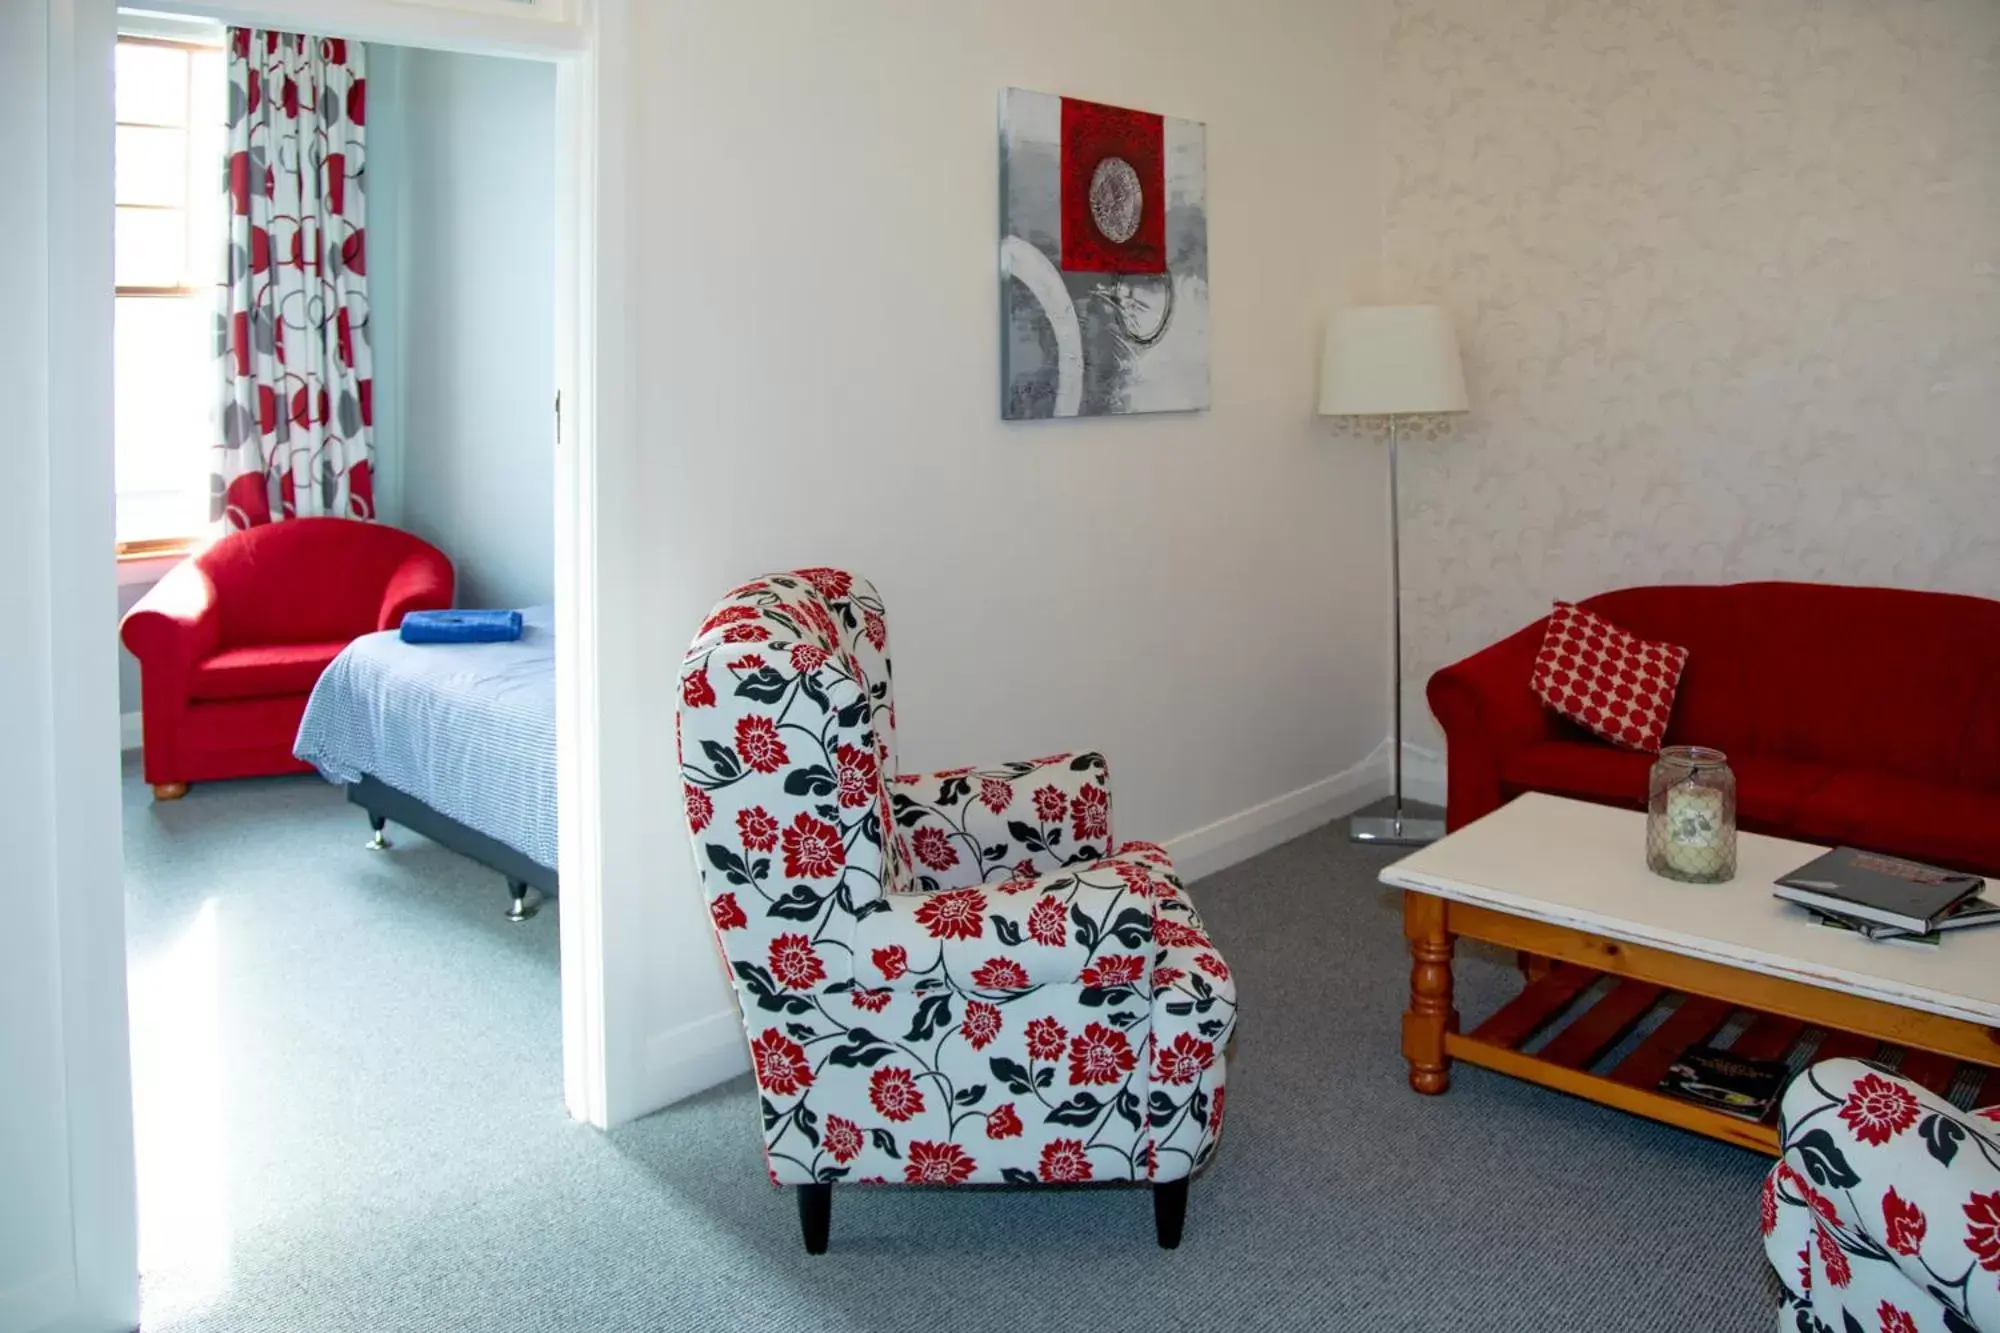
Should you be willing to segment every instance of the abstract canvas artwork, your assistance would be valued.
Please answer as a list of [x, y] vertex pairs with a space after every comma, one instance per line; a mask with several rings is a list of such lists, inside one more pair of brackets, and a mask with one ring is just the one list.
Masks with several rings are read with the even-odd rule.
[[1205, 127], [1195, 122], [1010, 87], [1001, 96], [1002, 415], [1006, 420], [1198, 410], [1209, 406]]

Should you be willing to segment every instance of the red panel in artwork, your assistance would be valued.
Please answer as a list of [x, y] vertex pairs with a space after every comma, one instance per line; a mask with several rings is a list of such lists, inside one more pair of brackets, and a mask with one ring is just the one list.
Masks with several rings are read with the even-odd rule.
[[1063, 97], [1061, 107], [1061, 267], [1064, 271], [1157, 274], [1166, 272], [1163, 116]]

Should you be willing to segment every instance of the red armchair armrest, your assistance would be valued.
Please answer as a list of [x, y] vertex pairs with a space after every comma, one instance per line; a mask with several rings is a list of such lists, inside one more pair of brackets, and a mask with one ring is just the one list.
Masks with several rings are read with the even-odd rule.
[[212, 580], [192, 558], [179, 563], [129, 610], [120, 622], [120, 639], [140, 663], [145, 779], [158, 787], [186, 782], [182, 750], [191, 674], [195, 666], [220, 648], [221, 617]]
[[1508, 754], [1559, 734], [1553, 717], [1533, 692], [1529, 681], [1547, 623], [1545, 618], [1431, 676], [1426, 697], [1446, 736], [1448, 774], [1447, 827], [1453, 831], [1502, 805], [1500, 772]]
[[144, 667], [144, 684], [170, 685], [180, 694], [193, 665], [218, 650], [220, 639], [220, 618], [213, 582], [192, 559], [183, 560], [142, 596], [120, 622], [120, 639]]
[[377, 631], [399, 628], [405, 613], [415, 610], [442, 610], [451, 608], [454, 594], [454, 572], [449, 560], [436, 550], [416, 551], [405, 558], [388, 581], [376, 626]]

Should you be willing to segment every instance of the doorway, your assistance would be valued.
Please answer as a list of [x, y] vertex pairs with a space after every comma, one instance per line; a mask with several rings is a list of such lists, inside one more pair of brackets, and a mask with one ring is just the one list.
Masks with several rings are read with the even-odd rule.
[[[504, 1172], [513, 1142], [562, 1124], [553, 647], [556, 68], [551, 62], [221, 25], [159, 11], [120, 12], [116, 69], [117, 495], [127, 676], [121, 706], [144, 744], [125, 758], [125, 871], [142, 1310], [148, 1328], [196, 1327], [279, 1299], [260, 1284], [289, 1238], [309, 1233], [324, 1262], [337, 1262], [345, 1230], [327, 1213]], [[405, 644], [388, 621], [411, 574], [436, 580], [425, 600], [510, 611], [519, 637], [483, 644]], [[185, 607], [188, 569], [174, 555], [157, 590], [142, 577], [160, 546], [178, 541], [204, 576], [217, 641], [194, 650], [162, 615]], [[274, 416], [228, 415], [251, 388], [278, 400]], [[228, 349], [218, 375], [208, 330], [221, 306]], [[212, 524], [204, 495], [172, 508], [195, 488], [223, 494], [224, 521]], [[230, 534], [261, 503], [278, 521]], [[200, 484], [232, 463], [253, 469], [209, 489]]]
[[[23, 162], [7, 230], [22, 243], [0, 274], [20, 319], [6, 340], [25, 439], [26, 481], [7, 510], [20, 639], [5, 665], [15, 765], [5, 784], [10, 847], [24, 874], [23, 921], [39, 924], [16, 937], [33, 969], [11, 973], [31, 988], [16, 1016], [37, 1030], [30, 1047], [0, 1041], [10, 1079], [19, 1070], [37, 1101], [13, 1145], [40, 1173], [19, 1177], [23, 1240], [0, 1273], [0, 1323], [110, 1328], [136, 1320], [129, 1070], [117, 846], [117, 770], [104, 760], [117, 747], [103, 619], [111, 591], [111, 354], [112, 58], [117, 18], [109, 0], [43, 0], [8, 9], [9, 159]], [[557, 361], [564, 413], [555, 470], [560, 808], [563, 1098], [574, 1117], [602, 1125], [607, 1115], [606, 1005], [597, 792], [619, 785], [594, 770], [600, 670], [595, 646], [599, 548], [597, 438], [623, 426], [624, 364], [615, 334], [626, 316], [617, 285], [597, 291], [598, 263], [618, 267], [598, 213], [598, 100], [607, 93], [593, 44], [626, 21], [616, 0], [579, 15], [547, 0], [454, 0], [388, 5], [372, 0], [272, 0], [262, 7], [190, 3], [180, 8], [210, 18], [318, 30], [435, 49], [530, 56], [556, 65], [559, 116]]]

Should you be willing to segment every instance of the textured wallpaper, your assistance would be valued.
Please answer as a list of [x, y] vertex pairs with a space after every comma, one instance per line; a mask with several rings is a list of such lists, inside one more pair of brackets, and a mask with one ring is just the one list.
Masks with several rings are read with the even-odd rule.
[[1446, 303], [1457, 317], [1473, 410], [1453, 438], [1405, 450], [1406, 691], [1413, 743], [1441, 745], [1420, 691], [1429, 673], [1544, 613], [1549, 601], [1636, 583], [1782, 577], [1901, 585], [2000, 595], [2000, 3], [1990, 0], [1392, 0], [1385, 176], [1384, 299]]

